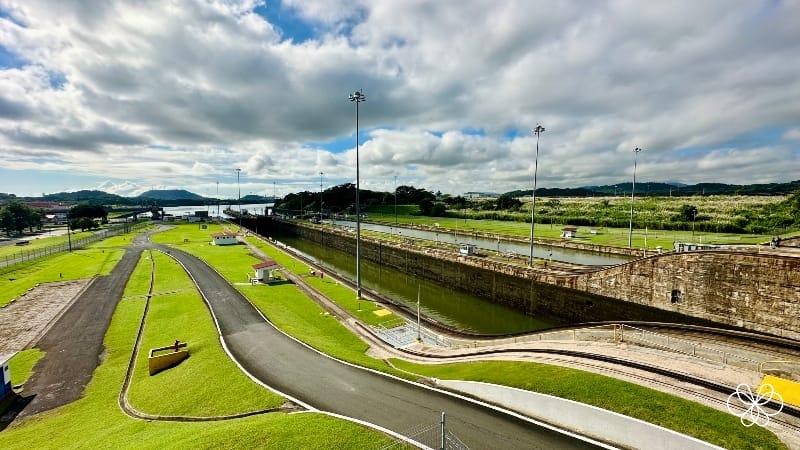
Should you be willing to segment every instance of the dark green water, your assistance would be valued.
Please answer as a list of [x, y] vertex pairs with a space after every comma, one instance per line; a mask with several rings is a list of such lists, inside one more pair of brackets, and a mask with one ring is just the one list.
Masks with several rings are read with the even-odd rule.
[[[467, 293], [446, 288], [434, 282], [423, 280], [369, 261], [362, 260], [361, 267], [362, 284], [412, 308], [416, 308], [417, 292], [418, 284], [421, 290], [420, 309], [422, 314], [454, 327], [475, 332], [500, 334], [530, 331], [549, 327], [554, 325]], [[284, 236], [272, 236], [280, 241], [314, 258], [322, 265], [350, 279], [355, 280], [355, 256], [302, 239]]]

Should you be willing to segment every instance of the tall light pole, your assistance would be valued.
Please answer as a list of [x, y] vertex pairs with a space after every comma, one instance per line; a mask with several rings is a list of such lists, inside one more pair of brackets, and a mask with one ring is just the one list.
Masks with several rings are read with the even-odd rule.
[[395, 214], [395, 225], [399, 224], [398, 223], [397, 208], [397, 177], [395, 174], [394, 179], [394, 200], [395, 206], [394, 210]]
[[629, 231], [628, 248], [632, 248], [632, 226], [634, 206], [634, 199], [635, 185], [636, 175], [637, 161], [638, 153], [642, 151], [642, 149], [636, 146], [633, 150], [635, 158], [634, 159], [634, 167], [632, 188], [631, 197], [630, 214]]
[[241, 199], [240, 178], [240, 173], [241, 169], [237, 168], [236, 170], [237, 174], [237, 180], [238, 196], [239, 218], [239, 225], [240, 227], [239, 232], [241, 232], [242, 224], [242, 218]]
[[536, 145], [534, 177], [534, 185], [532, 193], [531, 229], [530, 234], [530, 256], [529, 265], [533, 268], [534, 235], [535, 221], [536, 190], [537, 188], [538, 154], [539, 150], [539, 138], [541, 133], [545, 131], [545, 128], [538, 124], [532, 131], [537, 136]]
[[322, 208], [323, 200], [323, 175], [325, 174], [321, 171], [320, 173], [319, 171], [320, 179], [320, 205], [319, 210], [320, 216], [320, 220], [322, 220], [323, 214], [323, 206]]
[[359, 103], [366, 101], [366, 97], [361, 89], [349, 95], [349, 101], [355, 102], [356, 106], [356, 193], [355, 197], [356, 205], [356, 221], [357, 225], [356, 230], [356, 276], [357, 290], [358, 310], [360, 310], [361, 290], [360, 255], [360, 204], [359, 195], [360, 183], [359, 160]]

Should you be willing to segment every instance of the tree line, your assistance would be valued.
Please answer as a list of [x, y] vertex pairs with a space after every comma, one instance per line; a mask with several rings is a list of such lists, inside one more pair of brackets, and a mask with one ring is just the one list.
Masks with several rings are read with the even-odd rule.
[[[0, 208], [0, 229], [10, 236], [22, 234], [27, 229], [31, 232], [42, 229], [44, 225], [45, 213], [43, 209], [31, 207], [22, 202], [15, 200], [9, 202]], [[73, 206], [68, 212], [67, 217], [70, 229], [84, 231], [90, 229], [95, 229], [100, 226], [95, 219], [105, 223], [108, 213], [105, 207], [86, 203]]]

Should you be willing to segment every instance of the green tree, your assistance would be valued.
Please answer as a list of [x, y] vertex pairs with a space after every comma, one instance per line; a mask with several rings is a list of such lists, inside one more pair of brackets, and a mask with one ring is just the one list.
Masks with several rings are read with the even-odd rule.
[[72, 207], [69, 211], [68, 216], [70, 219], [83, 218], [102, 218], [107, 217], [108, 213], [105, 208], [99, 205], [86, 204], [84, 203]]
[[0, 212], [0, 224], [5, 232], [10, 235], [13, 234], [21, 234], [26, 227], [28, 227], [31, 222], [32, 209], [26, 205], [18, 201], [11, 201]]
[[695, 205], [685, 204], [681, 206], [680, 213], [683, 219], [687, 222], [692, 222], [697, 218], [698, 209]]
[[497, 210], [518, 210], [522, 206], [522, 202], [518, 199], [511, 196], [507, 194], [503, 194], [497, 199], [496, 206]]
[[31, 209], [29, 217], [28, 226], [31, 233], [34, 229], [34, 226], [37, 230], [42, 228], [42, 219], [44, 216], [44, 211], [40, 209]]
[[429, 199], [426, 198], [419, 203], [420, 213], [421, 215], [430, 216], [433, 208], [434, 203], [433, 200]]
[[88, 217], [81, 217], [74, 219], [70, 222], [70, 226], [72, 230], [80, 229], [81, 231], [85, 231], [88, 229], [95, 229], [100, 226], [92, 219]]

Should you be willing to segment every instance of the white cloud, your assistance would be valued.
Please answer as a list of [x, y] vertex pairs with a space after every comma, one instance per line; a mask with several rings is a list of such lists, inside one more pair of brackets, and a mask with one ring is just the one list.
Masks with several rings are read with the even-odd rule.
[[[369, 100], [360, 105], [360, 125], [371, 137], [360, 150], [363, 183], [390, 188], [394, 176], [422, 186], [457, 192], [522, 188], [532, 177], [535, 141], [529, 134], [510, 139], [503, 136], [510, 128], [525, 132], [540, 122], [548, 129], [540, 141], [539, 181], [543, 187], [627, 182], [631, 171], [631, 148], [645, 147], [640, 168], [643, 179], [741, 183], [794, 180], [800, 172], [797, 120], [800, 115], [800, 28], [800, 5], [794, 2], [760, 4], [717, 0], [702, 2], [509, 2], [462, 1], [457, 6], [446, 2], [395, 0], [360, 2], [355, 0], [284, 2], [286, 13], [294, 12], [322, 34], [299, 45], [286, 39], [291, 27], [269, 23], [254, 12], [255, 1], [109, 1], [87, 7], [84, 0], [31, 0], [18, 5], [0, 0], [0, 5], [14, 20], [0, 18], [0, 44], [26, 62], [25, 67], [0, 69], [0, 148], [7, 157], [5, 169], [79, 173], [111, 180], [112, 185], [157, 185], [168, 174], [174, 187], [211, 189], [219, 179], [229, 184], [233, 168], [240, 167], [254, 190], [278, 181], [286, 187], [309, 185], [323, 171], [330, 182], [354, 180], [354, 151], [330, 152], [311, 145], [353, 136], [355, 109], [345, 96], [363, 87]], [[783, 130], [780, 143], [762, 130]], [[0, 185], [0, 191], [24, 191], [22, 187]], [[685, 149], [693, 149], [698, 157], [687, 158]], [[773, 169], [755, 172], [753, 166]]]

